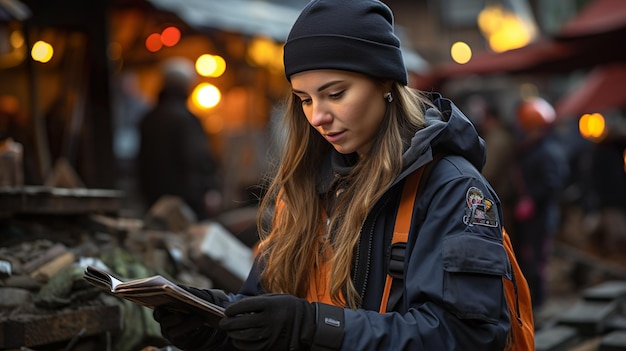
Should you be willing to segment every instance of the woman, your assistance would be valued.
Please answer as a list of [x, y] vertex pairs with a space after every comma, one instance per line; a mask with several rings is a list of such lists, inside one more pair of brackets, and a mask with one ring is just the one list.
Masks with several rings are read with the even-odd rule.
[[[377, 0], [313, 0], [306, 6], [290, 32], [284, 51], [285, 73], [293, 88], [284, 120], [287, 136], [280, 164], [260, 207], [259, 226], [262, 236], [256, 263], [238, 295], [218, 291], [187, 288], [197, 295], [226, 307], [226, 317], [217, 323], [159, 308], [154, 313], [165, 337], [182, 349], [304, 350], [503, 350], [510, 324], [501, 280], [508, 266], [501, 238], [499, 200], [479, 171], [484, 161], [484, 145], [469, 120], [449, 101], [436, 94], [422, 94], [407, 87], [407, 76], [389, 8]], [[436, 154], [446, 155], [436, 163], [417, 200], [404, 261], [405, 280], [401, 300], [387, 313], [379, 313], [389, 259], [388, 253], [405, 177], [431, 161]], [[491, 201], [488, 215], [495, 221], [481, 221], [472, 216], [474, 200]], [[274, 213], [270, 226], [261, 221], [266, 212]]]

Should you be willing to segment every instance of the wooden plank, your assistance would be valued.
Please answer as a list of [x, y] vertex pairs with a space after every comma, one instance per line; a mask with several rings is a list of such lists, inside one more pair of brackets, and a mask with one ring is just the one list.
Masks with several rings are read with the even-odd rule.
[[95, 212], [112, 213], [118, 213], [121, 207], [122, 192], [116, 190], [100, 189], [75, 189], [55, 188], [39, 186], [23, 186], [25, 187], [7, 188], [0, 188], [0, 213], [7, 214], [23, 213], [38, 214], [78, 214]]
[[59, 256], [46, 263], [40, 267], [29, 275], [34, 279], [46, 281], [55, 275], [64, 268], [72, 264], [76, 259], [76, 255], [72, 252], [67, 252]]
[[70, 340], [77, 335], [88, 336], [98, 335], [108, 331], [113, 332], [118, 332], [122, 330], [122, 314], [120, 305], [108, 305], [104, 306], [91, 306], [42, 315], [22, 315], [0, 320], [0, 348], [11, 348], [41, 346]]
[[68, 250], [66, 246], [60, 243], [56, 243], [40, 255], [39, 255], [34, 259], [22, 265], [22, 271], [26, 273], [31, 273], [45, 264], [63, 254], [67, 252]]

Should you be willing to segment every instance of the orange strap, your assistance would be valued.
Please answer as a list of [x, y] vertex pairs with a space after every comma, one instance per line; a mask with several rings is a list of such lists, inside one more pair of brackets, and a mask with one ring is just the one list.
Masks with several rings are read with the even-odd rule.
[[[399, 207], [394, 226], [394, 230], [392, 240], [392, 244], [400, 242], [407, 242], [413, 211], [415, 200], [421, 177], [423, 172], [424, 166], [409, 175], [405, 182]], [[385, 285], [381, 301], [379, 312], [385, 314], [389, 297], [393, 280], [393, 277], [388, 273], [386, 278]]]

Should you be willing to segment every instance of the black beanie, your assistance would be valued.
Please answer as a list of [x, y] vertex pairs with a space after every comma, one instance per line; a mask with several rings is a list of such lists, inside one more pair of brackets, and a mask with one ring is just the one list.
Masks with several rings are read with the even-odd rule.
[[319, 69], [332, 69], [352, 71], [374, 77], [394, 80], [407, 86], [408, 81], [400, 47], [400, 42], [393, 29], [393, 14], [385, 4], [377, 0], [312, 0], [302, 11], [291, 29], [284, 47], [284, 64], [286, 77], [290, 81], [293, 74], [305, 71]]

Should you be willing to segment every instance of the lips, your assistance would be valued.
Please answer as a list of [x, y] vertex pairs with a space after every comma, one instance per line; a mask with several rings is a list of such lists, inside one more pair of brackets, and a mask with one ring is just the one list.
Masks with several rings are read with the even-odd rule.
[[343, 131], [335, 132], [331, 132], [325, 133], [325, 136], [328, 141], [332, 143], [334, 143], [340, 140], [345, 134], [345, 130]]

